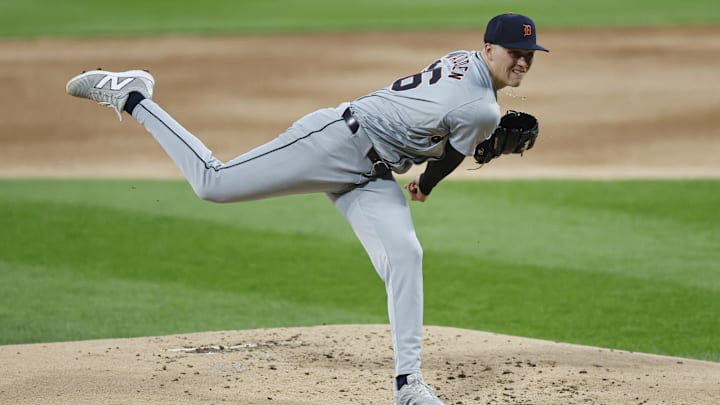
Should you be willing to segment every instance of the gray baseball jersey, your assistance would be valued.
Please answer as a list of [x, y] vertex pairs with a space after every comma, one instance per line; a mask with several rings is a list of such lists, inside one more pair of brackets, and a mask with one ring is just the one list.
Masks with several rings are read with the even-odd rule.
[[[203, 199], [218, 202], [242, 201], [298, 193], [324, 192], [348, 221], [367, 252], [377, 272], [386, 285], [388, 311], [395, 353], [396, 375], [420, 373], [420, 360], [423, 310], [422, 249], [415, 232], [406, 198], [392, 175], [375, 176], [367, 151], [373, 149], [399, 173], [405, 172], [413, 164], [441, 158], [447, 142], [466, 156], [473, 155], [476, 144], [492, 134], [500, 119], [500, 112], [490, 74], [481, 57], [475, 52], [459, 51], [441, 58], [422, 72], [397, 80], [389, 87], [337, 107], [318, 110], [303, 117], [275, 139], [225, 163], [219, 161], [205, 145], [152, 100], [144, 98], [131, 113], [154, 137], [176, 163], [198, 196]], [[349, 107], [360, 127], [354, 127], [346, 117]]]
[[395, 172], [404, 173], [414, 164], [421, 163], [431, 158], [441, 158], [447, 141], [464, 156], [472, 156], [477, 144], [492, 134], [500, 121], [500, 112], [490, 72], [478, 52], [458, 51], [447, 55], [432, 64], [421, 72], [398, 80], [388, 87], [352, 102], [351, 109], [379, 153], [393, 168]]

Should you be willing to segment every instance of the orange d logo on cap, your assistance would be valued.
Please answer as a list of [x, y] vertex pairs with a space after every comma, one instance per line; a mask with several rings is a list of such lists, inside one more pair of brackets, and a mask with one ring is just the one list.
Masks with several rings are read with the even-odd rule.
[[532, 36], [532, 26], [529, 24], [524, 24], [523, 27], [523, 35], [524, 37], [528, 37]]

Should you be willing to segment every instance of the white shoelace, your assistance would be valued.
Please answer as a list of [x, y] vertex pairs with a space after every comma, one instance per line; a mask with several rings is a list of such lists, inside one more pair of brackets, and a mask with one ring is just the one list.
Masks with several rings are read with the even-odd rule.
[[111, 108], [115, 111], [119, 118], [122, 122], [122, 115], [118, 105], [117, 104], [120, 98], [116, 95], [110, 94], [103, 92], [96, 91], [90, 93], [90, 97], [101, 105]]

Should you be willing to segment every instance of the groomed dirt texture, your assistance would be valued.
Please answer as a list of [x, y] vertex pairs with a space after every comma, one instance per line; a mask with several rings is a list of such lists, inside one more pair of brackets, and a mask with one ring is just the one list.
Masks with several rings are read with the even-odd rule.
[[[481, 47], [481, 30], [425, 33], [372, 33], [292, 36], [185, 37], [85, 40], [21, 40], [0, 42], [0, 177], [180, 178], [179, 171], [149, 135], [128, 115], [120, 124], [112, 111], [64, 94], [65, 81], [82, 70], [100, 67], [109, 70], [149, 68], [157, 80], [155, 100], [204, 141], [221, 160], [227, 160], [274, 137], [305, 113], [358, 97], [415, 72], [449, 51]], [[500, 107], [531, 112], [541, 120], [541, 135], [535, 148], [523, 156], [506, 156], [476, 171], [469, 160], [452, 176], [474, 178], [720, 178], [720, 81], [717, 76], [720, 59], [720, 28], [540, 32], [539, 41], [552, 53], [539, 53], [521, 88], [499, 92]], [[391, 404], [392, 354], [387, 325], [346, 325], [264, 330], [212, 332], [177, 336], [0, 346], [0, 404], [156, 404], [160, 403], [317, 404]], [[427, 381], [447, 404], [720, 404], [720, 364], [529, 339], [429, 325], [426, 330], [423, 369]]]

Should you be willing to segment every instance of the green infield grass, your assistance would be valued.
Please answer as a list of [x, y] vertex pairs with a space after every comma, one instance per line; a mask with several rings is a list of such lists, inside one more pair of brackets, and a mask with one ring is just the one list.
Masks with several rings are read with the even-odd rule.
[[491, 16], [509, 11], [531, 15], [541, 27], [567, 27], [582, 28], [602, 26], [638, 27], [664, 25], [711, 25], [720, 23], [720, 3], [716, 0], [697, 0], [686, 2], [663, 0], [613, 0], [591, 1], [527, 0], [445, 0], [441, 1], [415, 0], [363, 0], [351, 2], [342, 2], [334, 0], [216, 0], [209, 2], [185, 0], [158, 0], [150, 1], [128, 0], [121, 3], [83, 0], [30, 0], [16, 1], [0, 0], [0, 37], [72, 36], [125, 36], [129, 35], [254, 33], [386, 30], [482, 29]]
[[[347, 323], [387, 323], [383, 285], [347, 224], [323, 195], [292, 196], [254, 202], [220, 205], [198, 200], [184, 181], [0, 180], [0, 344], [157, 335], [200, 331]], [[448, 181], [440, 184], [426, 204], [411, 204], [425, 255], [426, 325], [443, 325], [622, 349], [719, 361], [720, 311], [720, 181], [525, 181]]]

